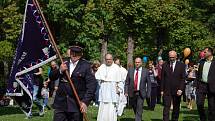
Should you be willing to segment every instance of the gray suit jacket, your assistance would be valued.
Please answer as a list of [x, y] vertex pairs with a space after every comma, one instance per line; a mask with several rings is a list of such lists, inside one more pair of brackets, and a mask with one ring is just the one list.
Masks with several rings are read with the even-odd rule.
[[[151, 91], [151, 82], [149, 77], [149, 73], [147, 69], [142, 67], [142, 70], [140, 83], [139, 87], [140, 95], [142, 98], [150, 97]], [[135, 70], [134, 68], [130, 68], [128, 71], [128, 72], [125, 83], [125, 93], [127, 93], [129, 97], [133, 97], [134, 95], [134, 74]]]

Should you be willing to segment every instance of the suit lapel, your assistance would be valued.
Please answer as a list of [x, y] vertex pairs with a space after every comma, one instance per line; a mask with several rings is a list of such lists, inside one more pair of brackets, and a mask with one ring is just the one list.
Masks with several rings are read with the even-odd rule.
[[142, 66], [141, 76], [140, 74], [141, 78], [140, 76], [140, 84], [144, 78], [145, 74], [144, 76], [144, 73], [145, 72]]
[[210, 68], [213, 68], [215, 61], [213, 60], [212, 60], [209, 70], [208, 75], [209, 77], [209, 73], [210, 74], [212, 69]]
[[173, 71], [173, 75], [177, 70], [175, 70], [179, 67], [176, 66], [178, 66], [178, 62], [176, 61], [175, 67]]
[[134, 88], [134, 71], [135, 73], [134, 69], [135, 71], [134, 67], [131, 71], [131, 76], [130, 74], [131, 80], [131, 84]]

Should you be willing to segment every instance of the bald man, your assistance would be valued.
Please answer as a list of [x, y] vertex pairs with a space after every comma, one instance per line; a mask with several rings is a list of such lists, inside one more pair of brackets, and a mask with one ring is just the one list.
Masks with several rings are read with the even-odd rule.
[[172, 114], [171, 121], [178, 121], [180, 108], [180, 104], [182, 92], [184, 88], [185, 76], [185, 64], [181, 63], [182, 62], [177, 61], [177, 53], [174, 51], [170, 51], [169, 54], [169, 61], [163, 64], [162, 68], [161, 77], [161, 95], [163, 95], [164, 102], [163, 117], [163, 121], [169, 121], [169, 115], [171, 103], [172, 100], [173, 102], [173, 109]]
[[143, 108], [144, 100], [145, 99], [149, 97], [150, 97], [151, 93], [151, 81], [150, 79], [148, 70], [146, 68], [142, 67], [142, 59], [139, 57], [138, 56], [135, 60], [135, 68], [129, 68], [125, 83], [125, 96], [128, 96], [129, 98], [129, 103], [132, 107], [135, 115], [135, 121], [142, 121]]
[[98, 98], [99, 104], [99, 109], [97, 119], [97, 121], [117, 121], [117, 112], [116, 105], [118, 101], [118, 94], [119, 90], [118, 89], [119, 85], [118, 85], [120, 81], [122, 81], [120, 69], [120, 67], [113, 62], [113, 58], [112, 54], [106, 54], [105, 59], [105, 64], [103, 64], [100, 66], [95, 74], [96, 79], [98, 80], [100, 85], [99, 92], [99, 100]]

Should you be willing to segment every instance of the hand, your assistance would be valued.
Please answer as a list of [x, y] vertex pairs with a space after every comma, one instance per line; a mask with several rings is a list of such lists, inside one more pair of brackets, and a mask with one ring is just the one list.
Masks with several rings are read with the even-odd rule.
[[83, 102], [81, 102], [80, 105], [80, 109], [81, 113], [86, 113], [87, 111], [87, 107], [85, 103]]
[[63, 62], [60, 66], [60, 71], [63, 72], [68, 69], [67, 65], [64, 63]]
[[55, 85], [54, 90], [57, 90], [59, 88], [56, 86]]
[[128, 97], [128, 93], [123, 94], [127, 97]]
[[181, 96], [182, 95], [182, 91], [180, 90], [178, 90], [177, 93], [178, 96]]
[[162, 92], [161, 90], [161, 96], [165, 95], [164, 94], [163, 90]]

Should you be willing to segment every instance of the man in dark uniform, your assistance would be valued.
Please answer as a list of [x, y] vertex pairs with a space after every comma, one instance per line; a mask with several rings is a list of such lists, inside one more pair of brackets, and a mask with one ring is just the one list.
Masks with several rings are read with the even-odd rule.
[[[87, 109], [87, 107], [92, 99], [95, 93], [96, 85], [96, 81], [95, 77], [92, 73], [90, 63], [83, 59], [82, 60], [83, 52], [83, 48], [78, 44], [70, 47], [70, 58], [60, 65], [60, 70], [56, 72], [57, 78], [58, 76], [60, 80], [58, 90], [57, 90], [53, 106], [54, 110], [54, 121], [82, 121], [83, 119], [83, 114], [81, 113], [86, 113]], [[68, 70], [70, 75], [71, 80], [72, 80], [75, 87], [81, 102], [79, 107], [79, 105], [77, 101], [70, 85], [69, 81], [66, 76], [65, 71]]]

